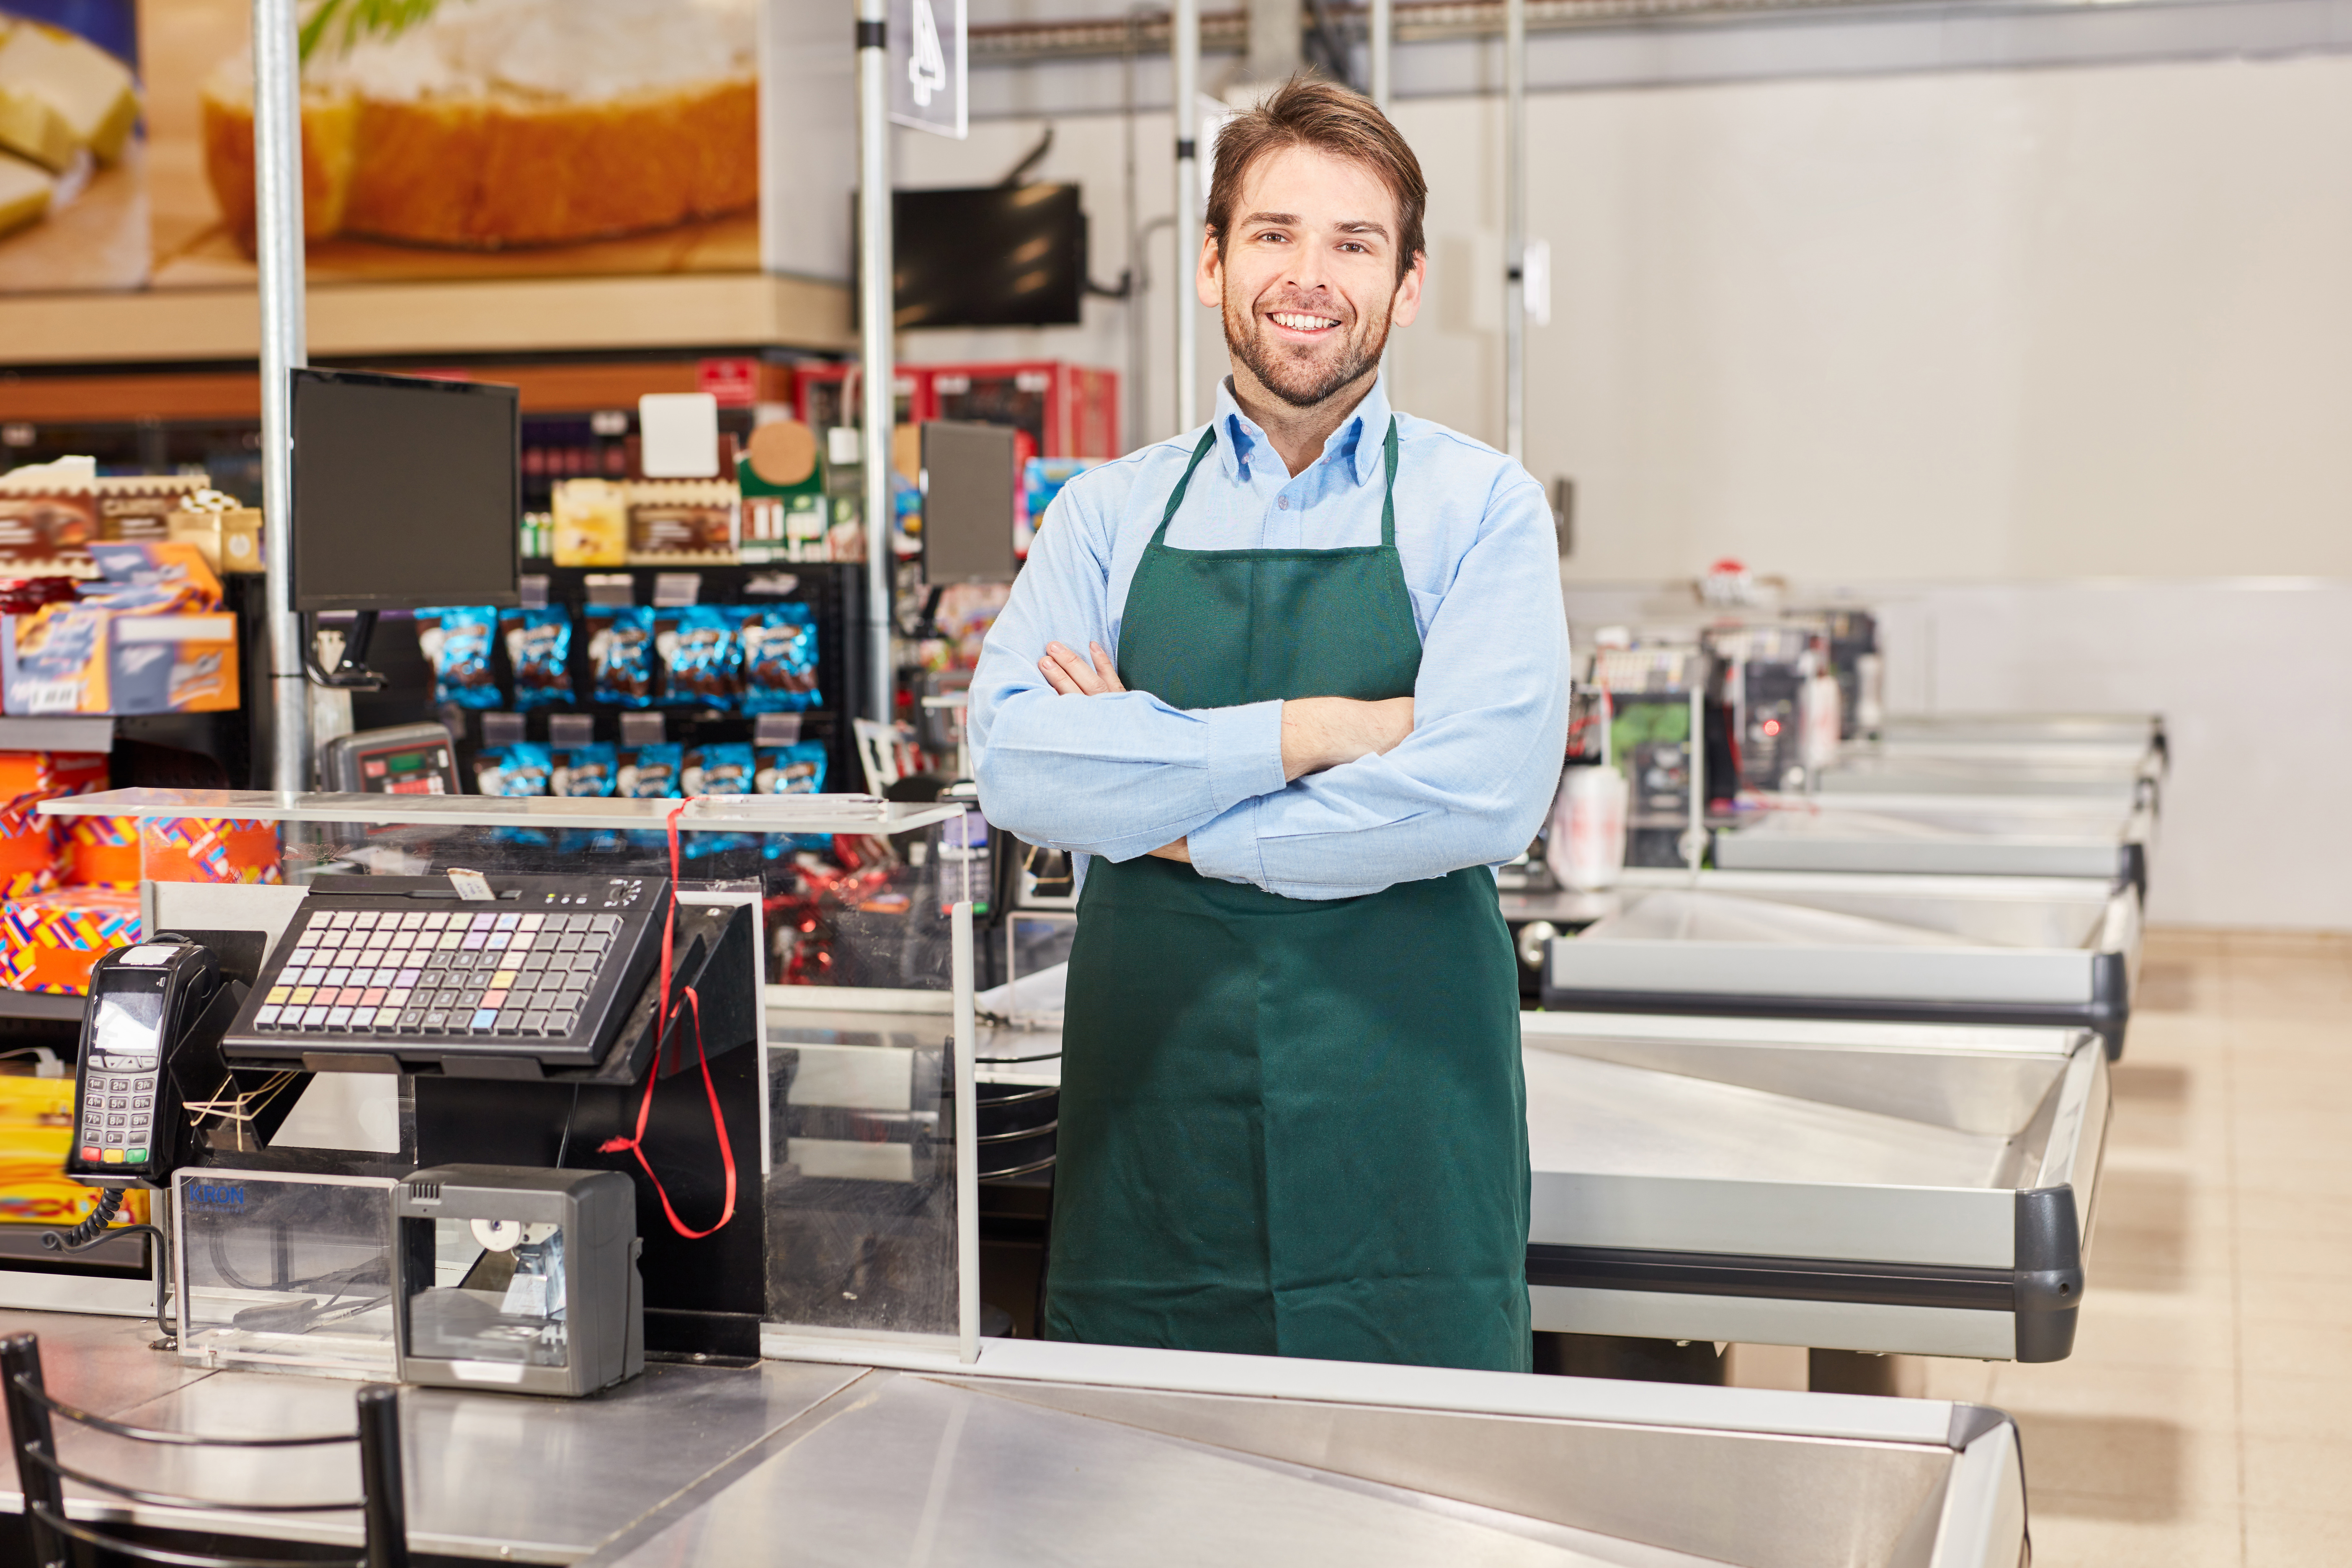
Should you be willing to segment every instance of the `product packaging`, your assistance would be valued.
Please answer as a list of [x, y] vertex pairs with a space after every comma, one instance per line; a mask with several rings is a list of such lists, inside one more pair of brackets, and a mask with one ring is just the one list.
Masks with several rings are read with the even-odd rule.
[[535, 742], [520, 742], [503, 746], [485, 748], [478, 755], [475, 765], [478, 793], [486, 796], [522, 797], [550, 795], [553, 766], [548, 747]]
[[146, 542], [97, 542], [88, 547], [90, 563], [103, 578], [73, 601], [52, 603], [28, 615], [0, 617], [0, 706], [11, 714], [121, 713], [230, 710], [240, 706], [235, 616], [222, 612], [220, 584], [193, 544], [165, 541]]
[[743, 686], [740, 710], [748, 714], [802, 711], [820, 704], [816, 630], [809, 605], [797, 602], [784, 602], [768, 605], [748, 606], [738, 612]]
[[147, 820], [142, 824], [144, 876], [152, 880], [277, 885], [283, 881], [278, 828], [272, 822], [239, 819], [185, 817]]
[[552, 560], [559, 566], [617, 566], [625, 563], [628, 543], [628, 510], [626, 495], [622, 486], [601, 479], [576, 478], [561, 480], [553, 487], [551, 505]]
[[627, 484], [627, 563], [631, 564], [727, 564], [736, 563], [740, 523], [739, 487], [730, 479], [641, 479]]
[[655, 613], [650, 606], [591, 606], [588, 611], [590, 636], [589, 658], [593, 670], [593, 695], [596, 702], [639, 709], [653, 707], [658, 687], [655, 640]]
[[707, 743], [686, 753], [682, 779], [682, 793], [686, 795], [748, 795], [755, 793], [756, 764], [752, 746], [740, 742]]
[[490, 710], [501, 707], [504, 701], [493, 670], [492, 646], [498, 625], [498, 613], [490, 607], [448, 606], [420, 609], [415, 614], [421, 653], [436, 671], [436, 703], [470, 710]]
[[662, 702], [667, 706], [709, 709], [726, 714], [740, 710], [742, 697], [743, 668], [738, 632], [740, 613], [731, 606], [695, 605], [656, 612], [656, 647], [665, 669]]
[[561, 605], [502, 610], [499, 617], [513, 677], [515, 710], [525, 710], [545, 707], [571, 707], [575, 700], [570, 664], [572, 625], [569, 611]]
[[102, 952], [136, 942], [140, 936], [140, 893], [133, 889], [61, 888], [0, 902], [0, 937], [5, 937], [5, 952], [0, 954], [0, 985], [19, 991], [86, 995], [90, 970]]
[[592, 742], [553, 750], [554, 765], [550, 777], [550, 794], [562, 796], [610, 797], [617, 789], [618, 751], [611, 742]]
[[616, 776], [616, 792], [621, 797], [641, 799], [678, 798], [681, 793], [684, 761], [682, 746], [674, 742], [653, 742], [621, 752]]
[[0, 896], [12, 898], [48, 889], [60, 880], [62, 856], [53, 820], [26, 810], [0, 810]]
[[77, 886], [137, 888], [142, 879], [139, 818], [127, 816], [79, 816], [66, 819], [61, 863], [65, 880]]
[[[0, 1224], [69, 1227], [88, 1216], [101, 1194], [99, 1189], [87, 1186], [62, 1174], [70, 1149], [76, 1104], [76, 1079], [69, 1071], [52, 1077], [0, 1075]], [[132, 1189], [123, 1210], [133, 1223], [146, 1223], [145, 1192]]]
[[[752, 792], [762, 795], [822, 794], [827, 770], [827, 750], [821, 742], [804, 741], [780, 747], [758, 750]], [[830, 844], [829, 835], [772, 834], [764, 836], [763, 855], [770, 859], [783, 859], [801, 848], [823, 850]]]

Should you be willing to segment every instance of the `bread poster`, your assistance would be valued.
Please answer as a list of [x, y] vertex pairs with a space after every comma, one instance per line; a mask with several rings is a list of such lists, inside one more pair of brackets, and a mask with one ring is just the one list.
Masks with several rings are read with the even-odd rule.
[[135, 0], [0, 0], [0, 293], [135, 288], [149, 279], [151, 247], [143, 139], [137, 133], [142, 108]]
[[[758, 0], [300, 0], [302, 174], [310, 278], [316, 283], [755, 269], [759, 268]], [[217, 288], [251, 282], [255, 200], [249, 0], [0, 0], [0, 291], [129, 287]], [[43, 23], [44, 13], [113, 20], [87, 37]], [[20, 37], [38, 38], [37, 68], [9, 68]], [[13, 107], [29, 92], [49, 107], [37, 123]]]

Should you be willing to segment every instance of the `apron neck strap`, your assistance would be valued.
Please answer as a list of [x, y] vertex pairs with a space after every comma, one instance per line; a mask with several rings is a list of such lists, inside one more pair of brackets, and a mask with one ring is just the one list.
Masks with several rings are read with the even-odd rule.
[[1184, 498], [1192, 477], [1202, 460], [1213, 448], [1215, 442], [1215, 425], [1213, 421], [1201, 438], [1183, 474], [1169, 498], [1160, 521], [1150, 542], [1151, 546], [1158, 547], [1163, 543], [1165, 535]]
[[[1381, 548], [1393, 549], [1395, 545], [1394, 485], [1399, 461], [1399, 444], [1395, 416], [1390, 417], [1383, 439], [1384, 488], [1381, 520]], [[1160, 546], [1185, 496], [1191, 478], [1215, 444], [1215, 426], [1213, 423], [1204, 431], [1181, 477], [1171, 494], [1160, 523], [1150, 543]]]
[[1399, 461], [1399, 444], [1395, 417], [1391, 415], [1383, 440], [1383, 456], [1385, 480], [1381, 522], [1381, 546], [1392, 550], [1395, 545], [1395, 518], [1393, 501], [1393, 489]]

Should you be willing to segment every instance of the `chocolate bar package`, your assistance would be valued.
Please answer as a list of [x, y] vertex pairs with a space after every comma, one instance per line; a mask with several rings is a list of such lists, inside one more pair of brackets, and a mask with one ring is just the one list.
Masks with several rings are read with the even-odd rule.
[[741, 651], [738, 637], [739, 612], [730, 606], [696, 605], [656, 612], [656, 645], [665, 669], [662, 701], [665, 705], [712, 710], [723, 713], [738, 711], [741, 705], [743, 679]]
[[816, 630], [809, 605], [796, 601], [743, 608], [737, 610], [743, 677], [741, 711], [751, 713], [802, 711], [820, 704]]
[[591, 606], [588, 612], [591, 661], [593, 670], [594, 700], [629, 708], [653, 707], [659, 688], [654, 609], [648, 606]]
[[497, 628], [497, 611], [488, 607], [451, 606], [418, 609], [415, 617], [420, 650], [436, 672], [436, 702], [475, 710], [503, 707], [503, 698], [493, 669], [492, 648]]
[[519, 711], [545, 707], [570, 707], [575, 700], [570, 665], [572, 626], [569, 611], [562, 605], [501, 610], [499, 619], [514, 684], [514, 706]]

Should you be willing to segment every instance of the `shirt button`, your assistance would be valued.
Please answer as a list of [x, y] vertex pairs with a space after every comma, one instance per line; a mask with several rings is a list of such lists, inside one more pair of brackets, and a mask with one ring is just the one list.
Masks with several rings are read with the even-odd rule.
[[1289, 508], [1289, 500], [1286, 496], [1278, 499], [1277, 504], [1279, 509], [1286, 510]]

